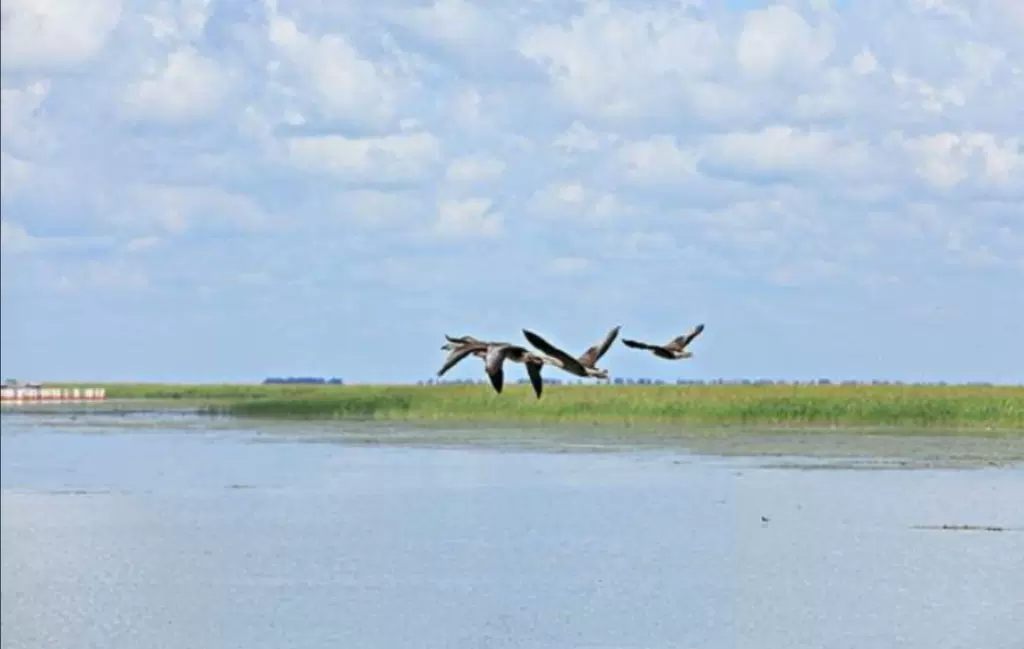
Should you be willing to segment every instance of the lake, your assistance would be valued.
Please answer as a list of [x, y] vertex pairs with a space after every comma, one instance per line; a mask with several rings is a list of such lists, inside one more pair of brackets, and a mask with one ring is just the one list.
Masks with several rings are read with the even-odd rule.
[[363, 424], [262, 424], [178, 413], [36, 414], [4, 410], [0, 446], [2, 494], [2, 645], [4, 649], [141, 648], [485, 647], [576, 648], [841, 648], [888, 647], [1020, 649], [1024, 630], [1024, 471], [1019, 440], [827, 435], [737, 436], [744, 442], [714, 441], [698, 432], [677, 443], [663, 433]]

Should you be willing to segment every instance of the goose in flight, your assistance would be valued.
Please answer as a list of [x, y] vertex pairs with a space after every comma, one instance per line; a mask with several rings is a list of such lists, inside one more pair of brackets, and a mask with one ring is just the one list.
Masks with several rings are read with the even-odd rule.
[[656, 356], [664, 359], [673, 360], [692, 358], [693, 354], [685, 348], [704, 330], [704, 324], [701, 323], [688, 333], [677, 337], [662, 345], [658, 345], [629, 339], [623, 339], [622, 343], [626, 346], [631, 348], [649, 350]]
[[485, 342], [468, 335], [453, 337], [445, 334], [446, 344], [441, 347], [442, 350], [453, 350], [459, 345], [474, 343], [481, 343]]
[[451, 351], [436, 376], [441, 376], [469, 355], [477, 356], [484, 360], [485, 370], [495, 391], [500, 394], [504, 384], [504, 374], [503, 365], [505, 360], [524, 364], [532, 386], [537, 398], [541, 397], [543, 386], [541, 371], [548, 359], [533, 353], [523, 347], [508, 343], [475, 341], [462, 343], [452, 342], [445, 346]]
[[529, 343], [549, 358], [548, 362], [555, 364], [561, 369], [571, 374], [582, 377], [606, 379], [610, 376], [607, 370], [596, 367], [596, 363], [608, 350], [618, 335], [620, 327], [616, 326], [608, 332], [601, 342], [589, 348], [576, 359], [563, 350], [555, 346], [534, 332], [523, 329], [523, 333]]
[[[445, 334], [446, 343], [441, 346], [441, 350], [450, 351], [441, 372], [437, 375], [440, 376], [468, 355], [472, 355], [482, 359], [486, 358], [487, 350], [486, 346], [490, 344], [498, 344], [480, 340], [468, 335], [455, 337]], [[461, 350], [467, 346], [473, 346], [467, 354], [460, 354]]]
[[615, 326], [609, 331], [601, 342], [590, 347], [581, 355], [577, 359], [585, 368], [604, 374], [601, 378], [607, 378], [608, 374], [607, 370], [601, 369], [596, 367], [596, 363], [604, 356], [613, 344], [619, 333], [621, 326]]

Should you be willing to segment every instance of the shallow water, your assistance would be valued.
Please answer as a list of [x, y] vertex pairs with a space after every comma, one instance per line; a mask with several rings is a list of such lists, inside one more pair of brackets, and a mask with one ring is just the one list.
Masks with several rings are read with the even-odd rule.
[[[861, 467], [843, 436], [793, 444], [809, 457], [788, 457], [770, 436], [761, 441], [776, 457], [723, 456], [650, 437], [544, 431], [425, 429], [400, 425], [260, 425], [177, 415], [29, 415], [4, 413], [0, 443], [2, 498], [2, 644], [5, 649], [181, 647], [645, 647], [974, 647], [1019, 649], [1024, 627], [1018, 612], [1024, 597], [1024, 469], [988, 447], [963, 447], [924, 436], [872, 453], [872, 463], [890, 470], [805, 470], [808, 462], [817, 467]], [[943, 525], [991, 526], [1003, 531], [931, 529]], [[975, 468], [932, 468], [949, 462], [969, 456]]]

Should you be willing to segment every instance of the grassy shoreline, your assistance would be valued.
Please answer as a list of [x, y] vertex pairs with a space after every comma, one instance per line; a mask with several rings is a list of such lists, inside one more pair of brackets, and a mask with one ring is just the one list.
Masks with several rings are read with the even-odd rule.
[[495, 395], [488, 385], [389, 386], [108, 384], [96, 384], [106, 388], [107, 398], [144, 401], [167, 400], [192, 403], [202, 412], [250, 418], [321, 420], [340, 419], [411, 421], [556, 423], [591, 424], [679, 424], [708, 426], [765, 425], [776, 427], [901, 427], [999, 431], [1024, 435], [1024, 386], [932, 385], [627, 385], [546, 385], [543, 399], [537, 401], [527, 385], [509, 385], [503, 395]]

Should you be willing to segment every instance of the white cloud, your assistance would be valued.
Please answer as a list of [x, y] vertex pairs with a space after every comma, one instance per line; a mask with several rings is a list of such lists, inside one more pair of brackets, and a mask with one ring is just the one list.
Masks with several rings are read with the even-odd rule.
[[32, 164], [0, 151], [0, 196], [10, 196], [18, 192], [20, 188], [28, 184], [31, 180], [33, 171]]
[[118, 22], [121, 12], [121, 0], [5, 0], [3, 7], [3, 26], [0, 38], [0, 61], [4, 70], [13, 69], [43, 70], [71, 68], [84, 65], [101, 51]]
[[338, 222], [355, 224], [366, 227], [381, 228], [393, 228], [406, 225], [416, 217], [422, 215], [423, 207], [416, 195], [408, 192], [385, 191], [373, 189], [357, 189], [340, 193], [330, 203], [328, 219]]
[[674, 136], [660, 134], [641, 140], [624, 143], [615, 153], [615, 160], [629, 179], [645, 182], [678, 182], [684, 178], [696, 174], [700, 154], [694, 150], [681, 147]]
[[955, 1], [947, 0], [910, 0], [910, 4], [913, 9], [923, 13], [926, 12], [933, 12], [937, 14], [957, 18], [967, 23], [971, 23], [971, 17], [969, 12]]
[[464, 0], [436, 0], [428, 6], [410, 9], [404, 7], [390, 14], [395, 21], [413, 30], [419, 37], [435, 41], [454, 54], [465, 56], [468, 63], [478, 62], [480, 58], [493, 59], [497, 57], [500, 45], [507, 37], [502, 28], [503, 21], [497, 19], [475, 2]]
[[294, 20], [271, 11], [268, 21], [268, 39], [280, 59], [267, 62], [272, 77], [299, 110], [308, 105], [315, 109], [323, 119], [347, 121], [358, 125], [379, 128], [391, 123], [395, 117], [402, 94], [400, 72], [385, 64], [377, 63], [361, 54], [353, 45], [347, 35], [342, 33], [328, 33], [318, 36], [302, 31]]
[[180, 0], [176, 2], [151, 3], [143, 17], [153, 36], [156, 40], [184, 44], [201, 38], [208, 22], [213, 5], [213, 0]]
[[969, 133], [959, 134], [945, 132], [903, 140], [904, 145], [916, 158], [915, 172], [934, 187], [945, 189], [955, 186], [967, 180], [973, 175], [979, 183], [986, 185], [1005, 186], [1013, 185], [1019, 188], [1024, 180], [1024, 155], [1021, 138], [1016, 136], [1001, 139], [989, 133]]
[[101, 248], [108, 247], [113, 240], [108, 237], [77, 237], [55, 236], [36, 236], [28, 232], [22, 224], [4, 219], [0, 223], [0, 247], [6, 254], [13, 255], [66, 251], [77, 249]]
[[582, 274], [586, 272], [591, 264], [589, 260], [581, 257], [570, 256], [568, 257], [559, 257], [554, 259], [549, 263], [548, 268], [550, 272], [556, 275], [569, 276]]
[[217, 63], [187, 46], [170, 53], [164, 67], [128, 88], [123, 95], [123, 101], [130, 116], [141, 121], [179, 122], [205, 118], [215, 114], [230, 88], [231, 78]]
[[678, 91], [660, 89], [681, 88], [689, 82], [707, 77], [719, 67], [724, 44], [714, 23], [691, 18], [686, 12], [669, 9], [627, 9], [622, 5], [584, 3], [583, 12], [567, 26], [555, 23], [528, 27], [521, 35], [519, 50], [523, 56], [541, 65], [550, 77], [558, 95], [582, 114], [602, 117], [633, 118], [655, 113], [662, 114], [668, 107], [661, 103], [679, 95]]
[[736, 60], [745, 72], [758, 77], [771, 77], [790, 73], [802, 75], [810, 74], [823, 64], [832, 49], [830, 35], [814, 29], [799, 13], [783, 5], [774, 5], [767, 8], [748, 12], [744, 18], [744, 24], [736, 45]]
[[129, 252], [139, 252], [157, 247], [161, 244], [162, 240], [160, 237], [150, 236], [145, 237], [132, 238], [125, 246], [125, 249]]
[[1015, 23], [1024, 27], [1024, 5], [1016, 0], [995, 0], [994, 4], [996, 12], [1000, 19], [1007, 19], [1011, 24]]
[[587, 188], [575, 179], [551, 183], [536, 190], [530, 200], [528, 206], [530, 211], [550, 219], [598, 226], [607, 224], [611, 220], [629, 210], [614, 193]]
[[577, 181], [565, 184], [551, 186], [552, 198], [556, 201], [563, 204], [576, 205], [582, 204], [584, 199], [585, 194], [582, 186]]
[[148, 184], [128, 186], [116, 199], [124, 206], [119, 209], [101, 211], [101, 218], [115, 227], [129, 231], [156, 232], [162, 235], [178, 235], [194, 231], [227, 230], [256, 232], [277, 229], [286, 225], [277, 221], [250, 197], [209, 186], [177, 186]]
[[474, 154], [453, 159], [449, 164], [446, 171], [446, 177], [449, 182], [470, 184], [494, 180], [501, 176], [506, 166], [503, 161], [495, 157], [484, 154]]
[[770, 126], [755, 132], [735, 132], [709, 138], [706, 144], [707, 155], [722, 165], [759, 172], [770, 172], [775, 171], [814, 174], [832, 172], [842, 175], [862, 174], [870, 171], [873, 161], [876, 165], [880, 160], [874, 160], [869, 146], [865, 142], [854, 141], [820, 130], [802, 130], [787, 126]]
[[428, 169], [440, 160], [442, 146], [440, 140], [430, 132], [419, 132], [386, 135], [379, 137], [350, 138], [342, 135], [310, 136], [293, 136], [285, 140], [285, 148], [290, 162], [298, 168], [309, 171], [327, 173], [348, 179], [401, 182], [421, 179]]
[[435, 232], [444, 237], [477, 237], [492, 238], [501, 234], [503, 230], [503, 215], [492, 210], [492, 200], [474, 197], [463, 200], [446, 199], [439, 202], [435, 227]]
[[41, 116], [43, 104], [50, 92], [51, 84], [49, 80], [41, 79], [33, 81], [22, 87], [0, 87], [0, 131], [4, 152], [13, 151], [22, 157], [37, 156], [53, 146], [53, 136]]
[[851, 68], [856, 74], [861, 76], [871, 74], [879, 70], [879, 65], [874, 55], [866, 48], [860, 51], [854, 58], [851, 63]]
[[971, 41], [957, 48], [956, 53], [963, 63], [965, 75], [974, 82], [983, 85], [990, 85], [997, 71], [1007, 61], [1007, 54], [1005, 50], [983, 43]]
[[120, 292], [138, 292], [148, 290], [151, 286], [149, 278], [144, 271], [130, 264], [117, 261], [89, 261], [74, 274], [61, 276], [61, 287], [65, 290], [71, 291], [90, 290], [100, 290]]
[[27, 233], [23, 227], [18, 224], [4, 220], [0, 222], [0, 249], [9, 254], [16, 253], [27, 252], [35, 249], [37, 244], [36, 239]]
[[557, 148], [569, 154], [594, 152], [612, 145], [619, 139], [616, 134], [600, 133], [594, 131], [578, 120], [574, 120], [568, 129], [554, 140], [553, 145]]
[[640, 259], [674, 254], [678, 253], [678, 246], [674, 236], [665, 232], [649, 231], [635, 231], [625, 236], [616, 235], [609, 244], [614, 248], [609, 253], [614, 257], [619, 257], [627, 259]]
[[908, 148], [917, 153], [920, 158], [919, 164], [915, 169], [920, 176], [934, 186], [942, 188], [950, 187], [959, 183], [968, 176], [968, 172], [959, 156], [954, 155], [953, 149], [958, 143], [959, 139], [956, 135], [945, 133], [932, 136], [925, 136], [908, 143]]

